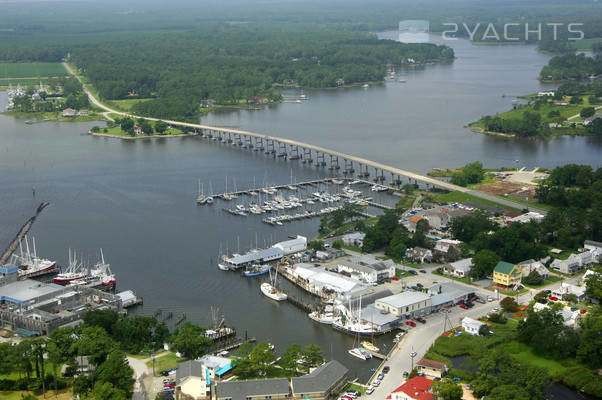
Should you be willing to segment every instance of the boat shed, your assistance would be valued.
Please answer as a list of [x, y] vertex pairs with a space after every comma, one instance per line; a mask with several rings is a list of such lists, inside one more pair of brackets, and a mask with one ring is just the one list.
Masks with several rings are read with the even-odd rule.
[[431, 297], [431, 312], [434, 312], [446, 307], [451, 306], [455, 303], [454, 302], [452, 298], [448, 295], [444, 293], [440, 293], [442, 294], [438, 294]]
[[307, 249], [307, 238], [302, 236], [298, 236], [294, 239], [288, 240], [287, 241], [279, 242], [273, 245], [272, 248], [278, 249], [282, 251], [284, 255], [288, 255], [304, 251]]
[[225, 260], [228, 265], [236, 269], [250, 264], [259, 263], [265, 263], [277, 260], [283, 257], [284, 253], [282, 249], [275, 247], [270, 248], [258, 251], [252, 251], [242, 255], [237, 255], [226, 260]]

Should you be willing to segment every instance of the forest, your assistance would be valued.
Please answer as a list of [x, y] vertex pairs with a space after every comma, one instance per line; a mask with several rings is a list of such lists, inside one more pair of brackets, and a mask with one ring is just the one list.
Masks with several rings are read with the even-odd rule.
[[552, 57], [547, 65], [543, 67], [540, 74], [543, 80], [559, 81], [574, 80], [582, 80], [594, 76], [602, 74], [602, 57], [599, 53], [595, 57], [590, 57], [584, 54], [567, 53], [561, 56]]

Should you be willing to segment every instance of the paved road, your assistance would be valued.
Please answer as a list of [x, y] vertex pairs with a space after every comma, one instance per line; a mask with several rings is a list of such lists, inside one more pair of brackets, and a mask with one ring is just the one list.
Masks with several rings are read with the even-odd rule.
[[[163, 120], [169, 124], [199, 129], [219, 131], [232, 134], [258, 138], [258, 139], [274, 141], [289, 145], [312, 150], [316, 152], [351, 161], [399, 176], [403, 176], [426, 184], [446, 189], [452, 191], [457, 191], [465, 193], [469, 193], [476, 197], [493, 201], [511, 207], [520, 209], [525, 207], [521, 204], [498, 198], [477, 190], [473, 190], [433, 178], [363, 158], [295, 140], [242, 130], [226, 128], [168, 120]], [[115, 110], [101, 103], [87, 88], [80, 78], [67, 63], [62, 63], [68, 72], [74, 76], [83, 86], [86, 93], [93, 104], [109, 113], [114, 113], [118, 115], [144, 119], [157, 122], [158, 118], [142, 117]], [[545, 215], [546, 211], [530, 207], [532, 209]]]

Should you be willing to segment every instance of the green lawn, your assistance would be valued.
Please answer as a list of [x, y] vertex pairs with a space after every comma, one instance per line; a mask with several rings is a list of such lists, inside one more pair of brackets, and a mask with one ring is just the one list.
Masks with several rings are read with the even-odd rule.
[[[185, 358], [180, 358], [175, 355], [175, 353], [170, 353], [160, 357], [155, 358], [155, 371], [157, 375], [161, 371], [177, 367], [180, 362], [185, 361]], [[153, 361], [149, 360], [146, 364], [151, 370], [153, 366]]]
[[[104, 128], [100, 128], [99, 134], [108, 134], [116, 136], [125, 137], [134, 137], [123, 131], [119, 126], [114, 126], [116, 127], [106, 128], [108, 132], [104, 132]], [[168, 128], [165, 132], [165, 136], [183, 135], [183, 132], [181, 130], [173, 128]], [[153, 135], [159, 135], [158, 133], [154, 132]], [[138, 137], [145, 137], [143, 135]]]
[[359, 392], [363, 395], [365, 394], [366, 388], [363, 386], [358, 384], [352, 383], [351, 383], [347, 386], [346, 386], [344, 390], [347, 391], [354, 391], [354, 390]]
[[570, 42], [570, 44], [573, 50], [581, 51], [586, 50], [591, 50], [593, 45], [597, 43], [601, 43], [602, 42], [602, 38], [590, 38], [586, 39], [578, 40]]
[[152, 99], [125, 99], [123, 100], [114, 100], [106, 101], [107, 105], [112, 106], [120, 110], [128, 112], [131, 111], [132, 107], [137, 104], [143, 102], [147, 101]]
[[55, 392], [52, 390], [46, 390], [46, 396], [44, 397], [42, 392], [40, 391], [33, 392], [29, 391], [0, 391], [0, 400], [21, 400], [23, 396], [28, 394], [32, 394], [36, 396], [40, 399], [60, 399], [62, 400], [71, 399], [73, 395], [72, 389], [66, 389], [62, 390], [59, 390], [57, 395], [55, 397]]
[[348, 250], [360, 253], [362, 252], [362, 249], [358, 246], [350, 246], [342, 245], [342, 248]]
[[507, 210], [518, 210], [518, 208], [509, 207], [486, 199], [482, 199], [471, 194], [458, 191], [451, 191], [453, 192], [432, 194], [434, 201], [441, 203], [450, 203], [455, 202], [462, 203], [468, 201], [488, 206], [495, 206]]
[[523, 282], [523, 285], [532, 288], [541, 288], [548, 285], [562, 280], [562, 278], [558, 277], [559, 276], [550, 275], [548, 279], [545, 279], [543, 283], [539, 285], [530, 285]]
[[396, 269], [396, 272], [395, 277], [399, 279], [413, 275], [408, 272], [400, 269]]
[[61, 63], [32, 62], [14, 63], [4, 63], [0, 63], [0, 78], [26, 78], [49, 77], [66, 76], [67, 72]]
[[440, 276], [454, 280], [467, 284], [472, 284], [470, 277], [465, 277], [461, 278], [444, 274], [439, 272], [436, 269], [433, 273]]

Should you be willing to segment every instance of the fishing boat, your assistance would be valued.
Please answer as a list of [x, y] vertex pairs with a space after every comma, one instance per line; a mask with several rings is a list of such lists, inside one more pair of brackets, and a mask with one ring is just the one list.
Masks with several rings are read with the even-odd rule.
[[100, 281], [100, 285], [107, 287], [111, 287], [116, 285], [116, 279], [110, 268], [110, 264], [106, 263], [104, 257], [103, 251], [104, 250], [100, 249], [101, 259], [90, 271], [90, 277], [94, 280]]
[[367, 351], [361, 348], [357, 347], [349, 350], [348, 351], [349, 354], [365, 361], [372, 358], [372, 355]]
[[247, 277], [253, 277], [263, 275], [268, 273], [270, 269], [270, 265], [265, 265], [255, 264], [243, 271], [243, 275]]
[[78, 261], [76, 253], [74, 251], [72, 256], [70, 249], [69, 252], [69, 264], [65, 272], [59, 273], [52, 281], [57, 284], [66, 285], [73, 281], [84, 279], [88, 276], [87, 272], [82, 268], [82, 263]]
[[[35, 238], [32, 238], [33, 250], [31, 253], [27, 236], [25, 236], [24, 240], [19, 243], [19, 253], [13, 254], [11, 258], [11, 264], [19, 268], [18, 275], [19, 279], [24, 279], [42, 275], [54, 272], [56, 269], [56, 262], [46, 259], [37, 257]], [[25, 242], [25, 249], [23, 246], [23, 242]]]
[[263, 294], [268, 297], [276, 301], [283, 301], [288, 298], [287, 294], [277, 289], [277, 277], [278, 271], [277, 267], [273, 277], [272, 274], [271, 269], [267, 268], [270, 275], [270, 282], [265, 282], [260, 285], [260, 289]]
[[333, 325], [332, 324], [334, 320], [334, 314], [331, 312], [321, 312], [315, 311], [308, 314], [309, 318], [316, 322], [329, 325]]

